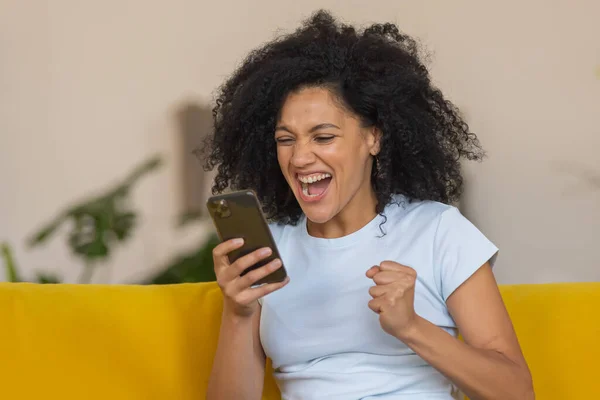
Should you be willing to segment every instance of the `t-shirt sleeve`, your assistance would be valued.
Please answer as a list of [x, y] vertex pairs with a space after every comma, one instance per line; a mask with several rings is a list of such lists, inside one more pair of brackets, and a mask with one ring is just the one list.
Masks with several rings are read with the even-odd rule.
[[494, 265], [499, 249], [455, 207], [450, 207], [441, 214], [434, 241], [434, 270], [436, 275], [437, 283], [444, 301], [463, 283], [484, 264], [489, 261], [490, 265]]

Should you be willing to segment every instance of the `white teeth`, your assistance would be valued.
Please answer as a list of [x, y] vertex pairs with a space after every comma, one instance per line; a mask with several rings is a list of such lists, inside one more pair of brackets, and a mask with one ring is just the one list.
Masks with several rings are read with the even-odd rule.
[[308, 188], [308, 184], [314, 183], [327, 178], [331, 178], [331, 174], [326, 173], [324, 174], [316, 174], [308, 176], [298, 176], [298, 179], [301, 183], [302, 192], [304, 196], [309, 197], [317, 197], [320, 195], [313, 195], [309, 194]]
[[301, 182], [306, 184], [310, 183], [314, 183], [321, 180], [328, 178], [332, 178], [330, 174], [326, 173], [327, 174], [322, 174], [307, 176], [298, 176], [298, 178]]
[[316, 197], [319, 195], [313, 195], [309, 194], [308, 189], [308, 184], [306, 183], [302, 183], [302, 190], [303, 194], [307, 197]]
[[310, 196], [310, 194], [308, 192], [308, 185], [306, 183], [302, 183], [302, 191], [305, 196]]

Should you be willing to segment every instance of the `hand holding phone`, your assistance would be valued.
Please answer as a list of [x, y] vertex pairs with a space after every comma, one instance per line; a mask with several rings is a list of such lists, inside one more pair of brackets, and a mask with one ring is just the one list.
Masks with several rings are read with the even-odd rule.
[[222, 243], [215, 247], [213, 251], [213, 257], [217, 281], [226, 299], [232, 303], [236, 314], [243, 316], [251, 316], [258, 306], [257, 299], [281, 288], [289, 281], [286, 271], [257, 199], [252, 191], [241, 191], [223, 195], [211, 197], [206, 204]]
[[262, 248], [239, 258], [233, 263], [229, 262], [228, 254], [241, 248], [245, 242], [241, 239], [231, 239], [216, 246], [213, 250], [214, 266], [218, 284], [221, 289], [226, 300], [230, 302], [236, 315], [247, 317], [252, 316], [258, 307], [257, 300], [262, 297], [283, 287], [290, 280], [286, 277], [283, 281], [255, 287], [254, 283], [266, 277], [282, 267], [282, 262], [278, 259], [273, 260], [259, 268], [253, 270], [242, 276], [242, 272], [253, 265], [270, 256], [273, 252], [268, 248]]

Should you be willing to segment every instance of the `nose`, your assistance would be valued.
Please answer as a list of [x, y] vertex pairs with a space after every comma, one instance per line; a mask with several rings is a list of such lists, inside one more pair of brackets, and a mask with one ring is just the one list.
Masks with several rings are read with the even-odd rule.
[[315, 155], [312, 148], [309, 143], [302, 143], [298, 140], [293, 147], [293, 153], [290, 161], [293, 166], [297, 168], [302, 168], [307, 166], [311, 164], [315, 161]]

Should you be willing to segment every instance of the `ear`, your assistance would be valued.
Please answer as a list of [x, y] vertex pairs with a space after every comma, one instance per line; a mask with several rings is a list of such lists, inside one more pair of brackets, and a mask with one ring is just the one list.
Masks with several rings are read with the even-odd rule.
[[369, 151], [372, 156], [376, 156], [380, 151], [380, 145], [382, 134], [382, 133], [378, 128], [374, 127], [370, 127], [368, 133], [367, 131], [368, 137], [368, 141]]

